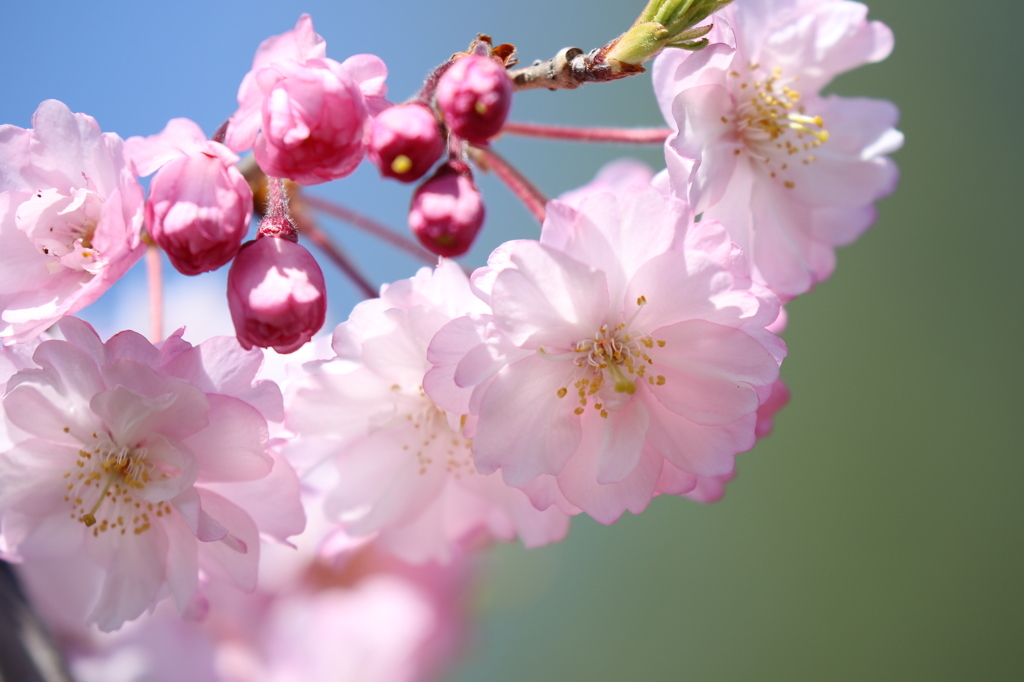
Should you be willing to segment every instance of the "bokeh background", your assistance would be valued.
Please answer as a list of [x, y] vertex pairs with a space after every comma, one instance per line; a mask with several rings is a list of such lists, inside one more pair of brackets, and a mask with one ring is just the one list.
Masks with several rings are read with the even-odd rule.
[[[1024, 273], [1022, 75], [1024, 4], [1009, 0], [972, 4], [948, 0], [872, 0], [871, 15], [894, 28], [897, 48], [889, 61], [844, 75], [830, 88], [836, 93], [892, 99], [901, 107], [906, 147], [895, 156], [903, 174], [898, 192], [880, 204], [880, 221], [861, 241], [841, 251], [835, 276], [790, 306], [789, 355], [782, 368], [794, 398], [777, 419], [775, 434], [739, 459], [739, 475], [722, 502], [707, 507], [676, 498], [656, 499], [645, 513], [606, 527], [578, 517], [566, 542], [534, 552], [507, 545], [489, 553], [478, 596], [479, 622], [470, 647], [451, 680], [1024, 680], [1024, 450], [1020, 433], [1024, 418]], [[371, 51], [389, 63], [392, 100], [412, 95], [427, 71], [482, 31], [518, 46], [523, 61], [552, 56], [561, 46], [595, 47], [627, 28], [643, 0], [378, 2], [331, 1], [124, 3], [94, 0], [88, 3], [6, 2], [0, 36], [0, 121], [26, 127], [38, 102], [55, 97], [123, 136], [154, 134], [173, 116], [189, 116], [211, 133], [234, 110], [236, 89], [260, 40], [291, 28], [301, 11], [310, 12], [334, 59]], [[646, 76], [571, 92], [529, 92], [516, 97], [515, 120], [591, 125], [662, 125]], [[505, 139], [496, 146], [552, 196], [584, 183], [608, 160], [630, 153], [660, 168], [660, 150]], [[380, 181], [367, 163], [353, 177], [314, 190], [403, 230], [410, 188]], [[221, 272], [168, 284], [170, 328], [198, 315], [210, 331], [230, 332]], [[493, 247], [508, 238], [537, 236], [536, 225], [500, 184], [486, 176], [479, 181], [488, 201], [489, 222], [466, 264], [480, 265]], [[376, 284], [410, 276], [418, 264], [339, 224], [324, 222]], [[84, 313], [106, 335], [145, 319], [145, 276], [140, 266], [102, 302]], [[343, 277], [331, 275], [331, 317], [340, 322], [359, 298]]]

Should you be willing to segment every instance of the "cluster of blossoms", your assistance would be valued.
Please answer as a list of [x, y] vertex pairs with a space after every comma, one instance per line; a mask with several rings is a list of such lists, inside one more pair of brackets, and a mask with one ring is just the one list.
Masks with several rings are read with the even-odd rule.
[[[630, 31], [588, 55], [571, 47], [547, 62], [515, 70], [514, 49], [482, 35], [431, 73], [420, 91], [402, 104], [387, 101], [386, 66], [373, 54], [331, 60], [309, 17], [261, 44], [238, 92], [239, 108], [210, 140], [192, 120], [172, 119], [158, 135], [124, 141], [54, 100], [39, 105], [30, 130], [0, 125], [0, 380], [5, 387], [0, 425], [0, 558], [17, 563], [27, 587], [65, 645], [81, 680], [319, 680], [423, 679], [458, 647], [469, 552], [498, 540], [542, 546], [565, 538], [573, 515], [584, 513], [606, 525], [666, 494], [714, 502], [735, 474], [735, 459], [768, 433], [790, 394], [780, 377], [786, 304], [832, 274], [836, 247], [851, 242], [876, 220], [874, 202], [896, 187], [897, 111], [889, 102], [819, 95], [835, 75], [890, 53], [892, 33], [848, 0], [651, 0]], [[409, 229], [438, 264], [380, 289], [334, 330], [328, 354], [294, 367], [281, 386], [261, 372], [265, 348], [301, 356], [326, 319], [326, 286], [318, 264], [299, 238], [323, 239], [297, 188], [345, 178], [366, 158], [387, 178], [419, 184], [410, 196]], [[515, 92], [537, 87], [562, 89], [639, 74], [652, 58], [655, 95], [669, 127], [653, 135], [665, 144], [665, 171], [623, 159], [603, 168], [591, 183], [550, 202], [490, 147], [502, 132], [629, 142], [634, 131], [581, 131], [506, 122]], [[86, 322], [70, 316], [100, 296], [149, 249], [162, 249], [178, 272], [193, 276], [230, 264], [227, 296], [236, 335], [188, 344], [182, 332], [150, 340], [126, 330], [104, 342]], [[540, 238], [506, 242], [469, 276], [453, 259], [469, 250], [486, 217], [472, 167], [496, 171], [541, 222]], [[85, 629], [116, 630], [136, 620], [109, 640]], [[255, 211], [259, 216], [255, 239], [244, 243]], [[152, 174], [147, 197], [137, 179]], [[333, 637], [307, 638], [310, 626]]]

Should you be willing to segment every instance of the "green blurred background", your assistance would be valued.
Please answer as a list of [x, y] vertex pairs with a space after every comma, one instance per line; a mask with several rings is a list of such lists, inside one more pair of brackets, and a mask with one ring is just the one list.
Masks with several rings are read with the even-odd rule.
[[[675, 498], [656, 499], [645, 513], [606, 527], [578, 517], [566, 542], [535, 551], [505, 545], [488, 554], [477, 600], [480, 620], [466, 658], [452, 673], [457, 682], [524, 680], [1024, 680], [1023, 448], [1018, 434], [1024, 419], [1022, 167], [1024, 160], [1021, 29], [1024, 5], [1017, 1], [872, 0], [871, 15], [894, 28], [897, 49], [887, 61], [843, 76], [831, 88], [839, 94], [887, 98], [900, 105], [906, 145], [895, 157], [903, 176], [896, 194], [880, 203], [880, 221], [859, 242], [840, 251], [836, 275], [790, 306], [789, 355], [781, 370], [794, 399], [777, 418], [775, 433], [739, 460], [739, 475], [722, 502], [706, 506]], [[234, 109], [236, 88], [260, 40], [290, 28], [301, 11], [311, 12], [333, 58], [373, 51], [389, 63], [392, 100], [412, 95], [429, 69], [483, 31], [518, 46], [523, 61], [550, 57], [563, 46], [595, 47], [629, 27], [643, 0], [368, 2], [329, 0], [152, 4], [97, 0], [61, 6], [41, 20], [37, 3], [9, 3], [0, 33], [0, 120], [25, 126], [39, 100], [55, 96], [124, 136], [156, 133], [173, 116], [190, 116], [211, 133]], [[662, 125], [647, 75], [570, 92], [528, 92], [516, 97], [515, 120], [588, 125]], [[505, 138], [496, 147], [553, 196], [587, 182], [603, 163], [629, 152], [661, 167], [660, 151]], [[352, 178], [312, 190], [359, 208], [400, 229], [404, 224], [410, 188], [380, 181], [366, 163]], [[466, 263], [478, 266], [497, 243], [539, 233], [527, 213], [494, 178], [483, 177], [490, 221]], [[341, 226], [328, 225], [377, 283], [410, 276], [416, 264]], [[86, 315], [107, 335], [121, 328], [124, 311], [144, 301], [144, 272], [139, 268]], [[330, 272], [332, 322], [343, 320], [358, 298], [346, 281]], [[198, 278], [223, 288], [223, 271]]]

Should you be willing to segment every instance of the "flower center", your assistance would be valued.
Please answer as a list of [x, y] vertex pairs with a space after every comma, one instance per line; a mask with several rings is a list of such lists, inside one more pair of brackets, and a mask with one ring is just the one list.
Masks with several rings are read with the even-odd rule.
[[[637, 301], [638, 309], [628, 321], [620, 323], [613, 328], [606, 324], [602, 325], [593, 336], [577, 342], [570, 352], [557, 356], [552, 356], [542, 349], [542, 353], [552, 359], [571, 358], [575, 368], [570, 379], [580, 404], [573, 412], [581, 416], [590, 403], [603, 419], [608, 417], [609, 411], [619, 409], [636, 391], [636, 382], [646, 380], [652, 386], [663, 386], [667, 380], [661, 375], [649, 375], [646, 370], [655, 363], [647, 351], [657, 346], [664, 347], [666, 341], [654, 339], [650, 334], [630, 330], [637, 315], [647, 302], [642, 295]], [[564, 386], [557, 391], [558, 398], [564, 398], [570, 391]]]
[[32, 241], [41, 253], [53, 259], [46, 267], [51, 273], [67, 269], [93, 272], [101, 265], [100, 254], [91, 244], [101, 215], [103, 200], [93, 191], [75, 188], [70, 196], [63, 195], [56, 189], [39, 190], [18, 208], [16, 219], [19, 227]]
[[[729, 75], [739, 83], [732, 89], [737, 102], [734, 120], [738, 136], [745, 146], [734, 151], [738, 155], [745, 149], [750, 156], [766, 165], [772, 178], [783, 177], [784, 186], [791, 189], [796, 185], [784, 176], [792, 163], [808, 165], [816, 160], [814, 150], [830, 138], [821, 116], [809, 116], [800, 102], [800, 93], [792, 87], [798, 77], [784, 77], [781, 68], [775, 67], [769, 75], [758, 65], [752, 63], [746, 76], [734, 70]], [[724, 116], [722, 122], [729, 122]]]
[[[472, 460], [471, 447], [471, 440], [464, 438], [450, 427], [445, 411], [427, 397], [421, 386], [417, 386], [415, 394], [406, 391], [408, 402], [405, 410], [399, 410], [400, 414], [404, 412], [404, 419], [413, 428], [402, 446], [403, 451], [411, 451], [415, 453], [420, 475], [424, 475], [435, 466], [443, 464], [447, 473], [458, 479], [463, 475], [472, 475], [477, 473]], [[392, 390], [400, 394], [403, 390], [398, 384], [392, 386]]]
[[152, 528], [150, 514], [160, 517], [171, 514], [171, 508], [167, 502], [152, 503], [135, 496], [156, 476], [162, 476], [146, 458], [146, 448], [120, 446], [94, 432], [92, 447], [83, 444], [75, 461], [75, 468], [62, 475], [67, 479], [65, 501], [72, 504], [71, 518], [92, 529], [94, 537], [108, 531], [118, 531], [123, 536], [130, 527], [136, 536]]

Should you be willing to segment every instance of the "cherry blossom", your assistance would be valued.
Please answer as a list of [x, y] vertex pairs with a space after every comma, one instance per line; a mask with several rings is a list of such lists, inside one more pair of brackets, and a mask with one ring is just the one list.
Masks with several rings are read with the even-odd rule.
[[261, 353], [243, 351], [232, 337], [219, 337], [195, 347], [181, 339], [181, 330], [157, 348], [133, 332], [120, 332], [104, 344], [88, 324], [67, 317], [59, 325], [66, 340], [44, 340], [32, 356], [37, 367], [19, 371], [8, 382], [3, 405], [8, 420], [26, 435], [0, 454], [0, 523], [4, 558], [32, 563], [36, 573], [54, 576], [50, 588], [70, 612], [78, 612], [105, 631], [114, 630], [170, 595], [181, 613], [199, 617], [205, 610], [198, 575], [224, 580], [248, 591], [255, 588], [260, 533], [283, 541], [302, 530], [304, 523], [295, 474], [281, 456], [270, 448], [267, 420], [282, 420], [280, 392], [273, 382], [253, 381], [261, 363]]
[[326, 57], [326, 43], [314, 30], [311, 18], [304, 13], [293, 30], [267, 39], [259, 46], [250, 71], [244, 78], [238, 93], [239, 108], [231, 117], [225, 140], [229, 148], [239, 152], [252, 147], [259, 165], [270, 176], [288, 178], [303, 185], [312, 185], [347, 176], [358, 166], [366, 150], [370, 116], [386, 107], [386, 65], [374, 55], [356, 55], [340, 63]]
[[61, 102], [49, 99], [40, 104], [32, 119], [32, 130], [0, 124], [0, 251], [5, 255], [0, 272], [0, 336], [5, 345], [30, 340], [65, 315], [75, 312], [95, 301], [141, 257], [145, 248], [139, 239], [143, 220], [143, 191], [122, 156], [122, 139], [112, 133], [102, 133], [93, 117], [73, 113]]
[[333, 344], [337, 359], [309, 366], [310, 374], [294, 384], [288, 404], [286, 425], [299, 436], [289, 448], [332, 455], [339, 477], [327, 500], [328, 511], [351, 536], [377, 535], [377, 542], [406, 561], [449, 560], [454, 548], [518, 536], [530, 547], [563, 539], [568, 527], [568, 517], [556, 510], [538, 511], [522, 491], [506, 486], [498, 475], [480, 475], [474, 466], [469, 442], [462, 434], [458, 415], [448, 414], [423, 393], [423, 376], [430, 367], [426, 351], [433, 334], [451, 319], [487, 309], [470, 291], [468, 281], [457, 264], [443, 259], [436, 270], [423, 269], [414, 278], [394, 283], [383, 290], [380, 298], [358, 304], [348, 321], [335, 330]]
[[61, 619], [60, 609], [34, 574], [22, 569], [22, 578], [52, 630], [69, 647], [69, 666], [79, 682], [303, 682], [325, 680], [357, 680], [361, 682], [414, 682], [435, 679], [461, 650], [468, 620], [466, 604], [472, 582], [472, 564], [464, 558], [447, 566], [409, 567], [368, 546], [352, 553], [345, 561], [332, 563], [285, 548], [267, 547], [286, 559], [292, 576], [247, 595], [218, 585], [210, 585], [211, 612], [204, 622], [183, 621], [165, 601], [149, 614], [111, 634], [97, 633]]
[[654, 88], [664, 115], [676, 132], [665, 145], [671, 188], [707, 217], [721, 220], [736, 243], [746, 251], [759, 278], [785, 299], [798, 295], [829, 276], [835, 265], [834, 248], [854, 240], [875, 221], [874, 201], [894, 191], [898, 176], [895, 164], [886, 156], [902, 146], [903, 135], [895, 130], [899, 110], [887, 101], [818, 94], [835, 76], [857, 66], [886, 59], [893, 46], [892, 32], [880, 22], [868, 22], [866, 6], [844, 0], [746, 0], [732, 4], [716, 16], [711, 46], [699, 52], [668, 50], [655, 61]]
[[200, 127], [189, 119], [180, 118], [171, 120], [160, 134], [146, 138], [132, 137], [125, 144], [125, 153], [131, 159], [140, 175], [145, 176], [155, 172], [145, 210], [146, 225], [151, 237], [167, 254], [176, 269], [186, 275], [195, 275], [216, 269], [228, 263], [236, 254], [249, 227], [253, 209], [252, 190], [235, 165], [240, 158], [222, 144], [207, 140]]
[[[786, 347], [764, 328], [778, 318], [779, 302], [773, 294], [750, 281], [745, 261], [720, 224], [706, 220], [694, 224], [688, 205], [639, 183], [618, 194], [597, 193], [582, 201], [578, 210], [556, 201], [550, 203], [540, 242], [516, 241], [501, 246], [471, 279], [478, 294], [492, 307], [492, 313], [457, 319], [438, 331], [427, 354], [434, 366], [424, 382], [429, 396], [448, 411], [471, 414], [479, 420], [471, 434], [476, 467], [485, 474], [501, 469], [505, 482], [528, 491], [537, 506], [571, 504], [604, 523], [613, 523], [626, 509], [639, 514], [656, 493], [684, 494], [697, 486], [698, 478], [731, 473], [735, 454], [753, 447], [758, 407], [768, 398]], [[538, 486], [554, 478], [561, 498]]]

